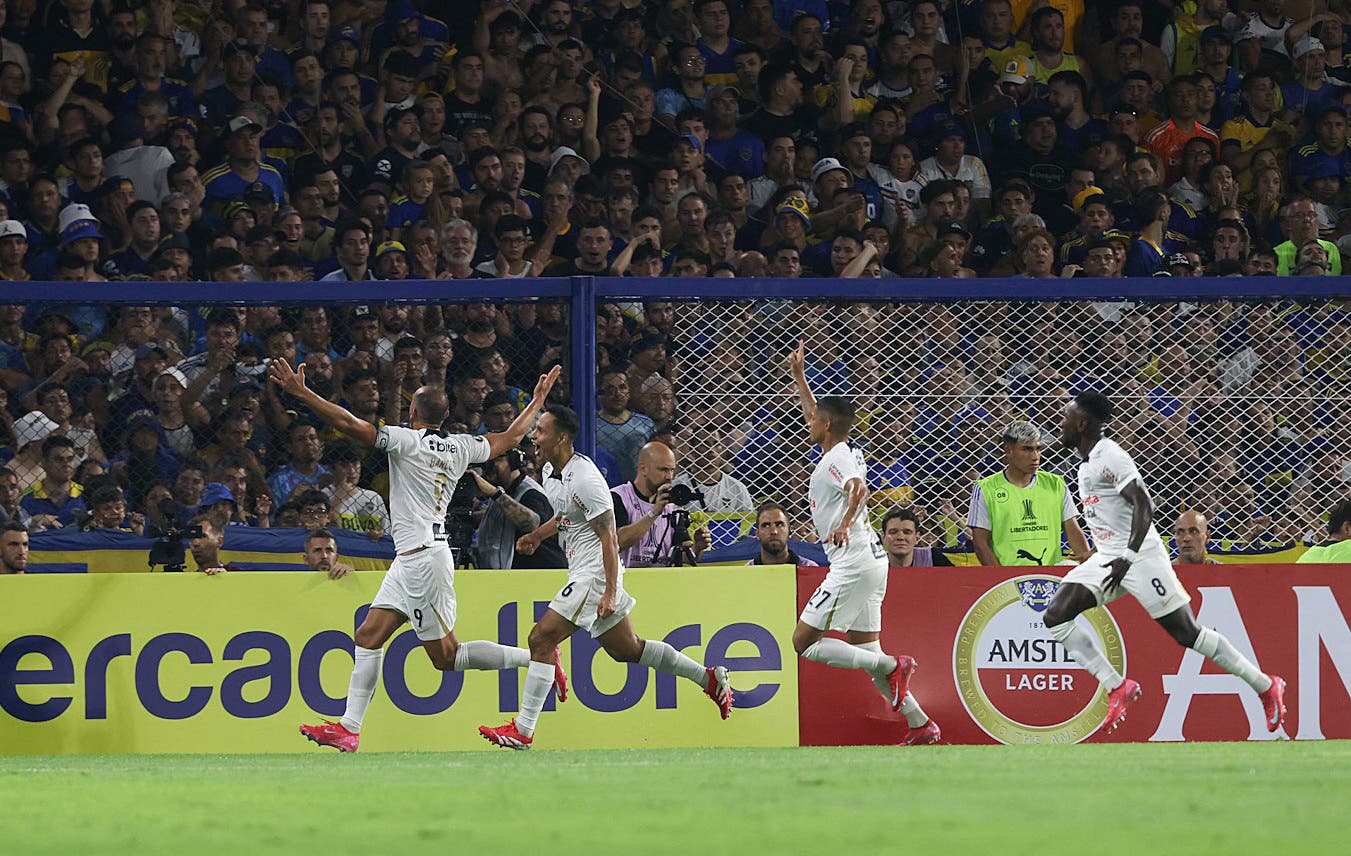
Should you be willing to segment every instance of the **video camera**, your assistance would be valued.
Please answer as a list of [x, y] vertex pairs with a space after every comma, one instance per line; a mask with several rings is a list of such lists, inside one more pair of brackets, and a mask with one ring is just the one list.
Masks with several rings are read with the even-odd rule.
[[476, 526], [473, 516], [473, 505], [478, 492], [476, 482], [472, 473], [466, 472], [456, 484], [447, 507], [446, 522], [447, 534], [450, 545], [457, 555], [457, 566], [462, 567], [479, 567], [477, 556], [472, 544]]
[[[672, 534], [671, 547], [668, 557], [668, 567], [694, 566], [697, 562], [695, 555], [691, 547], [685, 545], [693, 542], [689, 530], [691, 519], [688, 511], [678, 508], [663, 515], [671, 529]], [[705, 494], [685, 484], [674, 484], [668, 492], [669, 500], [673, 505], [682, 506], [695, 502], [701, 507], [705, 507]]]
[[148, 557], [148, 564], [151, 569], [163, 565], [165, 572], [183, 572], [185, 568], [187, 548], [185, 543], [191, 539], [205, 537], [201, 526], [178, 526], [185, 509], [171, 499], [165, 498], [158, 505], [159, 511], [166, 521], [166, 528], [163, 536], [152, 544]]

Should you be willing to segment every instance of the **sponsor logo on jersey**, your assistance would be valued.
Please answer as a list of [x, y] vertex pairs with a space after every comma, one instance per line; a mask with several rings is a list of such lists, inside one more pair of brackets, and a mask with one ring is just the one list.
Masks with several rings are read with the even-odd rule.
[[[953, 649], [954, 677], [962, 703], [983, 731], [1002, 743], [1078, 743], [1097, 731], [1106, 713], [1106, 694], [1091, 674], [1081, 668], [1058, 641], [1049, 636], [1042, 619], [1059, 586], [1058, 577], [1031, 574], [1007, 580], [989, 589], [974, 603], [959, 626]], [[1109, 662], [1122, 674], [1125, 670], [1125, 648], [1120, 631], [1108, 610], [1092, 610], [1078, 619], [1097, 639]]]

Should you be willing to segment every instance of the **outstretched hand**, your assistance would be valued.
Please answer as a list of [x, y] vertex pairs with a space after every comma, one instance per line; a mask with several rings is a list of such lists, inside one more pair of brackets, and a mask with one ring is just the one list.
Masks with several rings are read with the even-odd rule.
[[790, 353], [789, 360], [790, 369], [796, 375], [800, 375], [805, 373], [805, 340], [800, 340], [796, 349]]
[[306, 391], [304, 371], [306, 367], [302, 363], [294, 371], [284, 358], [273, 359], [268, 368], [269, 378], [284, 391], [298, 397]]
[[541, 402], [541, 407], [545, 403], [551, 390], [561, 374], [562, 369], [561, 365], [554, 365], [547, 374], [541, 375], [534, 390], [533, 399]]

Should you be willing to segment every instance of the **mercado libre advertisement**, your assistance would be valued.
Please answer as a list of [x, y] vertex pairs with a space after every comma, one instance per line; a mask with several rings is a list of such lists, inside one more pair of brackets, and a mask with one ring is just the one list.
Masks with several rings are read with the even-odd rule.
[[[353, 662], [353, 636], [383, 575], [359, 572], [334, 582], [319, 574], [292, 573], [35, 575], [8, 580], [0, 607], [0, 754], [215, 752], [294, 752], [306, 749], [298, 724], [341, 717]], [[789, 746], [798, 744], [797, 668], [790, 643], [794, 582], [790, 571], [771, 569], [630, 570], [624, 584], [639, 602], [631, 616], [639, 636], [661, 639], [712, 665], [726, 665], [734, 674], [737, 712], [728, 722], [694, 684], [638, 665], [614, 663], [584, 631], [561, 647], [571, 693], [562, 705], [549, 698], [544, 713], [550, 744], [562, 748]], [[411, 629], [396, 634], [386, 649], [382, 677], [362, 731], [362, 751], [488, 750], [476, 727], [507, 720], [517, 711], [526, 670], [441, 672], [434, 668]], [[458, 638], [524, 645], [531, 626], [565, 582], [564, 571], [460, 571], [456, 574]]]

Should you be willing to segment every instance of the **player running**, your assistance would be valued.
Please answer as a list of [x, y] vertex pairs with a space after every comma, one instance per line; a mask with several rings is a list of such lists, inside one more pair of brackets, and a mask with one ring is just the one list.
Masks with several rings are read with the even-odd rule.
[[[841, 395], [815, 399], [805, 377], [805, 344], [801, 342], [789, 357], [808, 431], [809, 444], [820, 445], [823, 453], [810, 478], [809, 495], [813, 524], [829, 559], [830, 571], [805, 605], [793, 635], [794, 650], [805, 659], [843, 668], [864, 669], [894, 710], [903, 713], [910, 727], [905, 743], [911, 745], [939, 743], [940, 727], [924, 712], [907, 687], [918, 664], [910, 656], [885, 654], [880, 644], [881, 608], [886, 593], [889, 565], [885, 551], [867, 521], [866, 469], [860, 454], [847, 443], [855, 420], [854, 404]], [[845, 632], [846, 641], [824, 635], [832, 630]]]
[[1128, 705], [1142, 696], [1139, 683], [1119, 675], [1103, 654], [1090, 633], [1076, 625], [1075, 618], [1087, 610], [1109, 603], [1126, 591], [1181, 645], [1194, 649], [1231, 674], [1243, 679], [1261, 696], [1269, 732], [1278, 730], [1286, 713], [1283, 697], [1286, 685], [1282, 677], [1265, 675], [1216, 630], [1198, 626], [1189, 607], [1190, 596], [1173, 573], [1168, 551], [1153, 525], [1154, 504], [1132, 459], [1118, 443], [1102, 435], [1114, 412], [1111, 402], [1099, 392], [1082, 392], [1066, 408], [1061, 429], [1061, 443], [1084, 456], [1078, 471], [1079, 490], [1085, 518], [1092, 532], [1096, 553], [1067, 573], [1043, 617], [1049, 633], [1110, 692], [1105, 726], [1110, 733], [1126, 718]]
[[529, 635], [530, 661], [519, 715], [507, 724], [496, 728], [480, 726], [481, 735], [495, 745], [519, 750], [531, 748], [539, 714], [553, 681], [557, 646], [580, 628], [588, 630], [612, 659], [619, 662], [634, 662], [696, 682], [717, 705], [723, 720], [730, 716], [733, 698], [726, 667], [704, 667], [665, 642], [639, 639], [628, 617], [637, 601], [623, 589], [624, 568], [619, 559], [617, 530], [609, 488], [595, 463], [572, 448], [580, 426], [576, 413], [567, 407], [548, 406], [531, 435], [543, 464], [540, 480], [557, 515], [517, 541], [516, 550], [529, 556], [544, 539], [560, 533], [569, 568], [567, 581]]
[[[527, 650], [479, 640], [460, 643], [453, 632], [457, 608], [454, 587], [454, 564], [444, 525], [447, 503], [469, 464], [485, 462], [519, 445], [541, 409], [561, 370], [558, 366], [539, 378], [531, 401], [504, 432], [484, 436], [448, 435], [439, 429], [449, 412], [445, 390], [425, 385], [414, 393], [409, 417], [412, 428], [372, 425], [306, 387], [303, 364], [297, 371], [281, 358], [269, 366], [270, 379], [287, 392], [299, 399], [326, 422], [358, 442], [384, 450], [389, 457], [391, 533], [397, 553], [355, 637], [355, 662], [349, 685], [346, 709], [341, 721], [300, 727], [300, 733], [315, 743], [348, 752], [358, 751], [360, 729], [380, 676], [384, 644], [408, 620], [437, 670], [496, 670], [526, 666], [530, 659]], [[557, 684], [559, 701], [566, 699], [566, 679], [554, 651], [549, 686]]]

